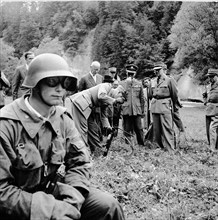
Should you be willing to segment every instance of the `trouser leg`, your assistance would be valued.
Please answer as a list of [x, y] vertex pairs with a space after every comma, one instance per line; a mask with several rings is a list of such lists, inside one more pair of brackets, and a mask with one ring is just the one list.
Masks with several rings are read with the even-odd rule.
[[91, 188], [91, 189], [88, 196], [85, 201], [81, 209], [81, 216], [80, 220], [123, 220], [125, 219], [123, 210], [119, 202], [113, 197], [109, 193], [101, 191], [97, 189]]
[[124, 117], [123, 115], [123, 123], [124, 135], [130, 142], [131, 140], [131, 136], [133, 132], [133, 126], [132, 121], [130, 117], [130, 116], [125, 115]]
[[206, 133], [209, 146], [210, 144], [210, 130], [211, 116], [206, 116]]
[[132, 116], [132, 121], [134, 126], [134, 130], [136, 134], [137, 142], [140, 145], [144, 145], [144, 141], [143, 132], [142, 123], [141, 116]]
[[185, 131], [182, 120], [181, 119], [179, 112], [179, 110], [175, 111], [173, 113], [173, 120], [180, 132], [184, 132]]
[[152, 113], [153, 125], [153, 141], [155, 142], [160, 146], [158, 147], [164, 148], [161, 137], [162, 132], [161, 128], [162, 129], [160, 118], [160, 114]]
[[90, 147], [91, 152], [94, 152], [97, 146], [99, 148], [103, 147], [101, 145], [101, 143], [99, 133], [99, 126], [96, 121], [93, 114], [92, 113], [88, 119], [88, 143]]
[[160, 116], [162, 131], [162, 141], [164, 148], [168, 149], [166, 150], [171, 150], [175, 149], [175, 140], [173, 127], [173, 123], [172, 114], [161, 114]]
[[113, 119], [113, 125], [115, 129], [114, 136], [115, 137], [116, 137], [118, 133], [119, 123], [120, 116], [114, 116]]
[[217, 149], [217, 137], [218, 121], [218, 116], [213, 116], [212, 118], [211, 116], [210, 131], [210, 144], [212, 150]]

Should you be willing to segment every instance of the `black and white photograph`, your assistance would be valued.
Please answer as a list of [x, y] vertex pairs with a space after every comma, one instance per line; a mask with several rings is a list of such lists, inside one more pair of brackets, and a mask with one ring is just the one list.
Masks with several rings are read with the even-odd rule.
[[104, 0], [100, 1], [48, 0], [0, 0], [0, 220], [218, 220], [218, 1], [141, 1]]

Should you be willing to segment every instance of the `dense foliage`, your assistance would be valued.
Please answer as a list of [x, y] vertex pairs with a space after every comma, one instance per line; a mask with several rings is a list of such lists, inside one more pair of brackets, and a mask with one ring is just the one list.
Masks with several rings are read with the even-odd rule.
[[[139, 66], [138, 75], [139, 78], [152, 74], [152, 66], [155, 61], [161, 60], [167, 63], [168, 67], [176, 73], [179, 73], [182, 68], [191, 66], [195, 71], [195, 77], [203, 81], [205, 73], [210, 66], [217, 67], [217, 42], [218, 4], [214, 2], [142, 1], [50, 1], [39, 1], [9, 2], [3, 1], [0, 6], [1, 14], [0, 27], [0, 31], [3, 42], [13, 48], [13, 57], [21, 58], [25, 51], [32, 50], [38, 53], [46, 51], [53, 52], [73, 58], [80, 53], [80, 46], [89, 35], [90, 31], [94, 31], [94, 38], [92, 42], [92, 46], [91, 59], [100, 61], [102, 65], [102, 72], [111, 65], [115, 65], [120, 72], [121, 76], [124, 72], [124, 68], [127, 63], [134, 63]], [[7, 57], [7, 51], [2, 55]]]
[[174, 62], [179, 68], [190, 66], [192, 65], [198, 78], [202, 80], [203, 78], [202, 74], [206, 72], [209, 67], [218, 67], [218, 4], [215, 2], [187, 2], [182, 4], [182, 6], [175, 19], [174, 24], [171, 29], [171, 34], [169, 35], [169, 39], [173, 48], [178, 49], [175, 57]]

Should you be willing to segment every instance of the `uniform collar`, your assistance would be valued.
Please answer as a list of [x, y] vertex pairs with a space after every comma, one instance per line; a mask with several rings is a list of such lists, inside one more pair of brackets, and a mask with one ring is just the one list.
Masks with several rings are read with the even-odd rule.
[[60, 127], [60, 120], [56, 120], [66, 111], [66, 108], [59, 106], [53, 107], [51, 110], [50, 114], [46, 120], [42, 118], [39, 117], [28, 109], [25, 103], [24, 96], [5, 106], [4, 111], [1, 112], [1, 118], [4, 118], [16, 120], [20, 121], [26, 131], [31, 138], [34, 138], [37, 134], [41, 128], [44, 123], [49, 123], [49, 124], [56, 135], [61, 131], [59, 131]]

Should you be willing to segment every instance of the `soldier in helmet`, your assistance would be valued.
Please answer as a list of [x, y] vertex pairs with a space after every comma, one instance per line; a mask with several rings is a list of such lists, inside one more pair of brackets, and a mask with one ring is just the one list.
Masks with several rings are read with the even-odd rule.
[[111, 195], [95, 190], [90, 187], [90, 170], [91, 166], [90, 157], [86, 147], [70, 115], [64, 107], [60, 106], [63, 97], [67, 89], [73, 85], [76, 85], [76, 79], [70, 71], [66, 61], [58, 55], [46, 53], [35, 57], [30, 64], [28, 72], [23, 84], [27, 88], [31, 89], [31, 93], [23, 96], [17, 99], [0, 110], [0, 159], [1, 157], [0, 170], [1, 177], [0, 186], [0, 211], [2, 219], [27, 219], [42, 220], [49, 219], [54, 220], [87, 219], [92, 220], [109, 219], [124, 219], [122, 210], [119, 204]]

